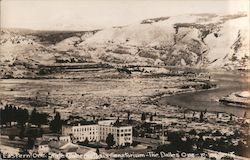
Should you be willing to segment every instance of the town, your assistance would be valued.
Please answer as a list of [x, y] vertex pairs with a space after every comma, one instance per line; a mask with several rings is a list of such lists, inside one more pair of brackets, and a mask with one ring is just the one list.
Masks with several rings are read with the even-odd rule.
[[[172, 157], [176, 158], [180, 157], [185, 158], [190, 155], [204, 157], [212, 157], [222, 151], [221, 157], [226, 157], [229, 152], [234, 153], [233, 156], [241, 156], [248, 150], [247, 141], [247, 130], [245, 130], [249, 124], [248, 120], [244, 118], [239, 118], [231, 114], [221, 113], [212, 113], [205, 111], [200, 112], [196, 111], [185, 111], [180, 117], [168, 115], [168, 116], [157, 113], [150, 113], [142, 112], [139, 116], [127, 111], [120, 117], [111, 116], [109, 117], [100, 117], [90, 116], [85, 118], [71, 115], [65, 119], [61, 119], [60, 113], [55, 110], [52, 114], [37, 111], [35, 108], [29, 113], [28, 109], [23, 109], [7, 103], [1, 110], [1, 156], [4, 158], [16, 158], [16, 156], [50, 159], [103, 159], [136, 158], [140, 157], [155, 158]], [[214, 123], [219, 123], [222, 127], [218, 128], [218, 124]]]
[[137, 159], [142, 160], [248, 160], [250, 156], [249, 148], [250, 142], [249, 134], [250, 120], [250, 83], [249, 28], [249, 1], [245, 0], [238, 1], [226, 0], [187, 1], [181, 0], [177, 1], [165, 0], [110, 1], [70, 0], [57, 1], [29, 0], [24, 1], [14, 0], [0, 0], [1, 19], [0, 34], [0, 159], [47, 160], [92, 160], [96, 159], [113, 160]]

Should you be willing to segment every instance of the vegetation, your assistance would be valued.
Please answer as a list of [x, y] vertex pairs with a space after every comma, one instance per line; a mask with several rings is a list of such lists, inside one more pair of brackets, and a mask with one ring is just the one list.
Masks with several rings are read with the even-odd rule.
[[31, 111], [30, 119], [30, 123], [34, 125], [36, 125], [40, 127], [40, 125], [45, 124], [49, 123], [48, 122], [48, 114], [46, 113], [39, 113], [35, 110], [37, 109], [33, 109], [32, 113]]
[[61, 131], [62, 125], [62, 121], [59, 113], [57, 112], [54, 118], [50, 123], [50, 130], [55, 133], [57, 133]]
[[0, 124], [3, 125], [11, 126], [11, 122], [16, 122], [22, 126], [23, 125], [27, 122], [28, 122], [29, 116], [28, 110], [26, 109], [18, 108], [14, 105], [10, 104], [6, 104], [8, 105], [5, 105], [5, 107], [0, 109], [0, 116], [1, 114]]
[[146, 113], [143, 112], [141, 116], [141, 120], [144, 121], [146, 120]]
[[106, 142], [108, 146], [108, 148], [112, 148], [113, 144], [114, 146], [116, 142], [115, 143], [113, 134], [109, 133], [106, 139]]
[[101, 154], [100, 153], [99, 148], [97, 146], [96, 151], [97, 155]]

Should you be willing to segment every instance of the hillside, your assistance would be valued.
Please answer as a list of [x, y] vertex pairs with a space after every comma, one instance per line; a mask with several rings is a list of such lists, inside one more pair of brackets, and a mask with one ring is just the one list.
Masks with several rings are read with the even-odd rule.
[[82, 63], [86, 62], [103, 63], [107, 63], [114, 66], [131, 64], [136, 65], [176, 66], [181, 67], [199, 67], [213, 69], [217, 68], [233, 70], [236, 69], [249, 69], [249, 19], [245, 13], [239, 13], [234, 15], [199, 14], [183, 15], [171, 17], [164, 17], [145, 19], [138, 23], [120, 27], [115, 27], [101, 30], [85, 31], [40, 31], [16, 29], [1, 29], [0, 45], [1, 47], [1, 55], [0, 59], [1, 67], [0, 77], [7, 78], [16, 77], [14, 78], [36, 77], [40, 72], [42, 66], [53, 65], [59, 63]]
[[196, 15], [192, 15], [171, 17], [166, 17], [144, 20], [140, 23], [119, 28], [114, 28], [101, 31], [80, 44], [83, 46], [98, 46], [98, 48], [105, 46], [109, 46], [109, 52], [116, 54], [124, 54], [133, 55], [133, 57], [143, 58], [147, 58], [149, 62], [153, 62], [157, 61], [164, 65], [179, 66], [205, 67], [216, 68], [218, 67], [223, 68], [233, 69], [236, 67], [245, 67], [249, 59], [249, 36], [248, 17], [244, 14], [222, 16], [211, 14], [200, 14]]

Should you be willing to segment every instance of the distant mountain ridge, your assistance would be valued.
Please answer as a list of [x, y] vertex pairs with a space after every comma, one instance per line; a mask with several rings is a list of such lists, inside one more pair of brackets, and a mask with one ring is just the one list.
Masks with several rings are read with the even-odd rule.
[[[7, 75], [22, 76], [26, 74], [36, 74], [37, 66], [66, 62], [70, 63], [74, 58], [73, 62], [80, 62], [87, 61], [107, 63], [115, 65], [126, 65], [130, 64], [143, 65], [174, 66], [231, 69], [249, 69], [249, 19], [248, 15], [244, 13], [240, 13], [232, 15], [221, 15], [205, 13], [203, 14], [194, 14], [169, 17], [149, 18], [135, 24], [100, 30], [86, 31], [42, 31], [15, 29], [1, 29], [0, 46], [1, 44], [1, 54], [0, 61], [3, 67], [0, 75], [3, 77]], [[29, 68], [34, 69], [31, 73]]]

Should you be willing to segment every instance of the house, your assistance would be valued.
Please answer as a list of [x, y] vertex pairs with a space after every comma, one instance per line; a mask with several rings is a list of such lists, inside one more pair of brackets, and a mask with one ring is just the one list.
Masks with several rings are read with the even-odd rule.
[[65, 157], [68, 159], [81, 159], [81, 155], [78, 154], [77, 151], [78, 148], [70, 148], [68, 149], [63, 151], [64, 154], [65, 152]]
[[69, 136], [60, 136], [59, 139], [61, 141], [67, 142], [71, 142], [71, 137]]
[[43, 134], [42, 139], [47, 141], [58, 140], [58, 136], [59, 137], [61, 136], [58, 134]]
[[50, 151], [49, 142], [47, 141], [42, 141], [38, 146], [38, 153], [48, 153]]
[[83, 157], [85, 160], [91, 160], [96, 159], [100, 159], [98, 153], [97, 155], [96, 151], [92, 150], [90, 150], [84, 154]]

